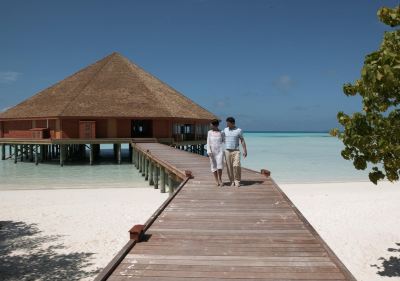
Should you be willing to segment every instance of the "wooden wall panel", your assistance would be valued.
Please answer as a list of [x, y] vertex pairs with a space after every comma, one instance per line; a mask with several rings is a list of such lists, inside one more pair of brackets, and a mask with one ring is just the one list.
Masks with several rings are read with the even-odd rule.
[[32, 128], [32, 124], [31, 120], [19, 120], [17, 121], [4, 121], [3, 126], [4, 124], [3, 133], [4, 131], [3, 136], [5, 138], [31, 138], [32, 134], [29, 130]]
[[171, 129], [172, 131], [172, 126], [170, 121], [168, 120], [154, 120], [153, 123], [153, 136], [156, 138], [168, 138], [172, 136]]
[[113, 118], [114, 119], [107, 119], [107, 138], [116, 138], [117, 136], [117, 120]]
[[62, 138], [79, 138], [79, 120], [73, 119], [63, 119], [62, 121], [61, 119]]
[[106, 138], [108, 137], [107, 132], [107, 126], [108, 120], [106, 119], [96, 119], [96, 138]]
[[129, 119], [118, 119], [117, 122], [117, 137], [120, 138], [130, 138], [131, 136], [131, 120]]

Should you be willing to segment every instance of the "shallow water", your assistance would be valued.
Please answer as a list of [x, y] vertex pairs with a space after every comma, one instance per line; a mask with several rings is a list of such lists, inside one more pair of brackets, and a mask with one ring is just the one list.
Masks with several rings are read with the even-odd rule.
[[[327, 133], [259, 132], [249, 132], [245, 134], [249, 156], [241, 161], [243, 166], [257, 170], [265, 168], [272, 172], [272, 177], [279, 183], [329, 182], [364, 181], [368, 180], [366, 171], [356, 171], [351, 163], [343, 159], [340, 155], [343, 144], [335, 138], [331, 137]], [[69, 163], [60, 168], [57, 161], [50, 163], [41, 163], [37, 166], [29, 162], [20, 162], [16, 164], [11, 160], [0, 161], [0, 189], [45, 189], [68, 188], [95, 188], [142, 187], [148, 185], [137, 171], [133, 165], [129, 164], [129, 159], [127, 146], [123, 146], [123, 162], [120, 166], [113, 163], [112, 156], [112, 150], [110, 145], [101, 145], [102, 161], [92, 166], [87, 161], [73, 164]]]
[[262, 132], [260, 133], [246, 133], [245, 137], [248, 149], [248, 157], [241, 162], [243, 166], [258, 170], [265, 168], [272, 172], [272, 176], [277, 182], [286, 183], [327, 182], [368, 181], [368, 176], [366, 171], [359, 171], [354, 168], [351, 162], [343, 159], [340, 154], [344, 145], [336, 138], [331, 137], [328, 133], [303, 133], [281, 132]]
[[123, 161], [121, 165], [116, 165], [112, 158], [112, 150], [109, 145], [101, 145], [101, 155], [102, 159], [93, 166], [89, 166], [89, 161], [67, 163], [62, 167], [59, 166], [59, 162], [56, 160], [50, 163], [40, 163], [36, 166], [33, 162], [19, 162], [15, 165], [13, 160], [8, 160], [0, 161], [0, 174], [1, 178], [0, 189], [46, 189], [69, 188], [107, 188], [130, 187], [140, 187], [147, 186], [147, 184], [134, 166], [129, 163], [129, 155], [127, 145], [122, 152], [122, 157]]

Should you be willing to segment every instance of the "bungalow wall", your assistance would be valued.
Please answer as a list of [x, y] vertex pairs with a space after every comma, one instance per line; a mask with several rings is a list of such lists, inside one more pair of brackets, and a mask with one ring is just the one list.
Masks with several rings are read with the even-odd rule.
[[28, 130], [32, 129], [32, 121], [30, 120], [17, 120], [15, 121], [4, 121], [3, 124], [3, 137], [6, 138], [32, 138], [32, 133]]
[[154, 120], [153, 123], [153, 137], [158, 138], [170, 138], [172, 135], [172, 124], [170, 120]]
[[62, 119], [61, 122], [62, 138], [79, 138], [79, 121], [81, 120], [75, 119]]
[[117, 122], [117, 137], [120, 138], [131, 138], [131, 129], [132, 131], [131, 124], [131, 119], [118, 119]]
[[108, 137], [107, 124], [108, 120], [106, 119], [96, 119], [96, 138], [106, 138]]

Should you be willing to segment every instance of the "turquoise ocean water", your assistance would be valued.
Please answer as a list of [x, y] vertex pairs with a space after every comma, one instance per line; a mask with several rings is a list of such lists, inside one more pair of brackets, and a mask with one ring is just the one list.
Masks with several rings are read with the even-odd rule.
[[[350, 162], [345, 160], [339, 155], [343, 145], [340, 141], [326, 133], [288, 132], [247, 132], [245, 135], [249, 156], [241, 161], [243, 166], [257, 170], [265, 168], [272, 172], [272, 177], [279, 183], [341, 182], [348, 181], [368, 181], [367, 172], [355, 170]], [[125, 162], [121, 165], [115, 165], [107, 156], [111, 157], [111, 146], [102, 145], [102, 152], [105, 157], [105, 161], [92, 166], [88, 165], [88, 161], [80, 164], [67, 164], [63, 167], [59, 166], [57, 161], [50, 164], [40, 164], [36, 166], [31, 163], [20, 162], [16, 164], [11, 160], [0, 161], [0, 189], [26, 189], [81, 188], [92, 187], [90, 188], [119, 187], [142, 187], [147, 185], [134, 167], [128, 163], [127, 145], [123, 151]]]

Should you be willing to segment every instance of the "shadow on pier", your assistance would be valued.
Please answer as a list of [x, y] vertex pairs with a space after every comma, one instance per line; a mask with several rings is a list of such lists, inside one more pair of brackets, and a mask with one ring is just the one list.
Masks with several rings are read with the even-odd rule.
[[75, 253], [63, 254], [57, 252], [66, 247], [58, 242], [60, 235], [43, 235], [36, 225], [18, 221], [0, 221], [0, 272], [1, 280], [80, 280], [87, 277], [95, 276], [99, 270], [87, 270], [85, 269], [93, 264], [90, 261], [93, 253]]

